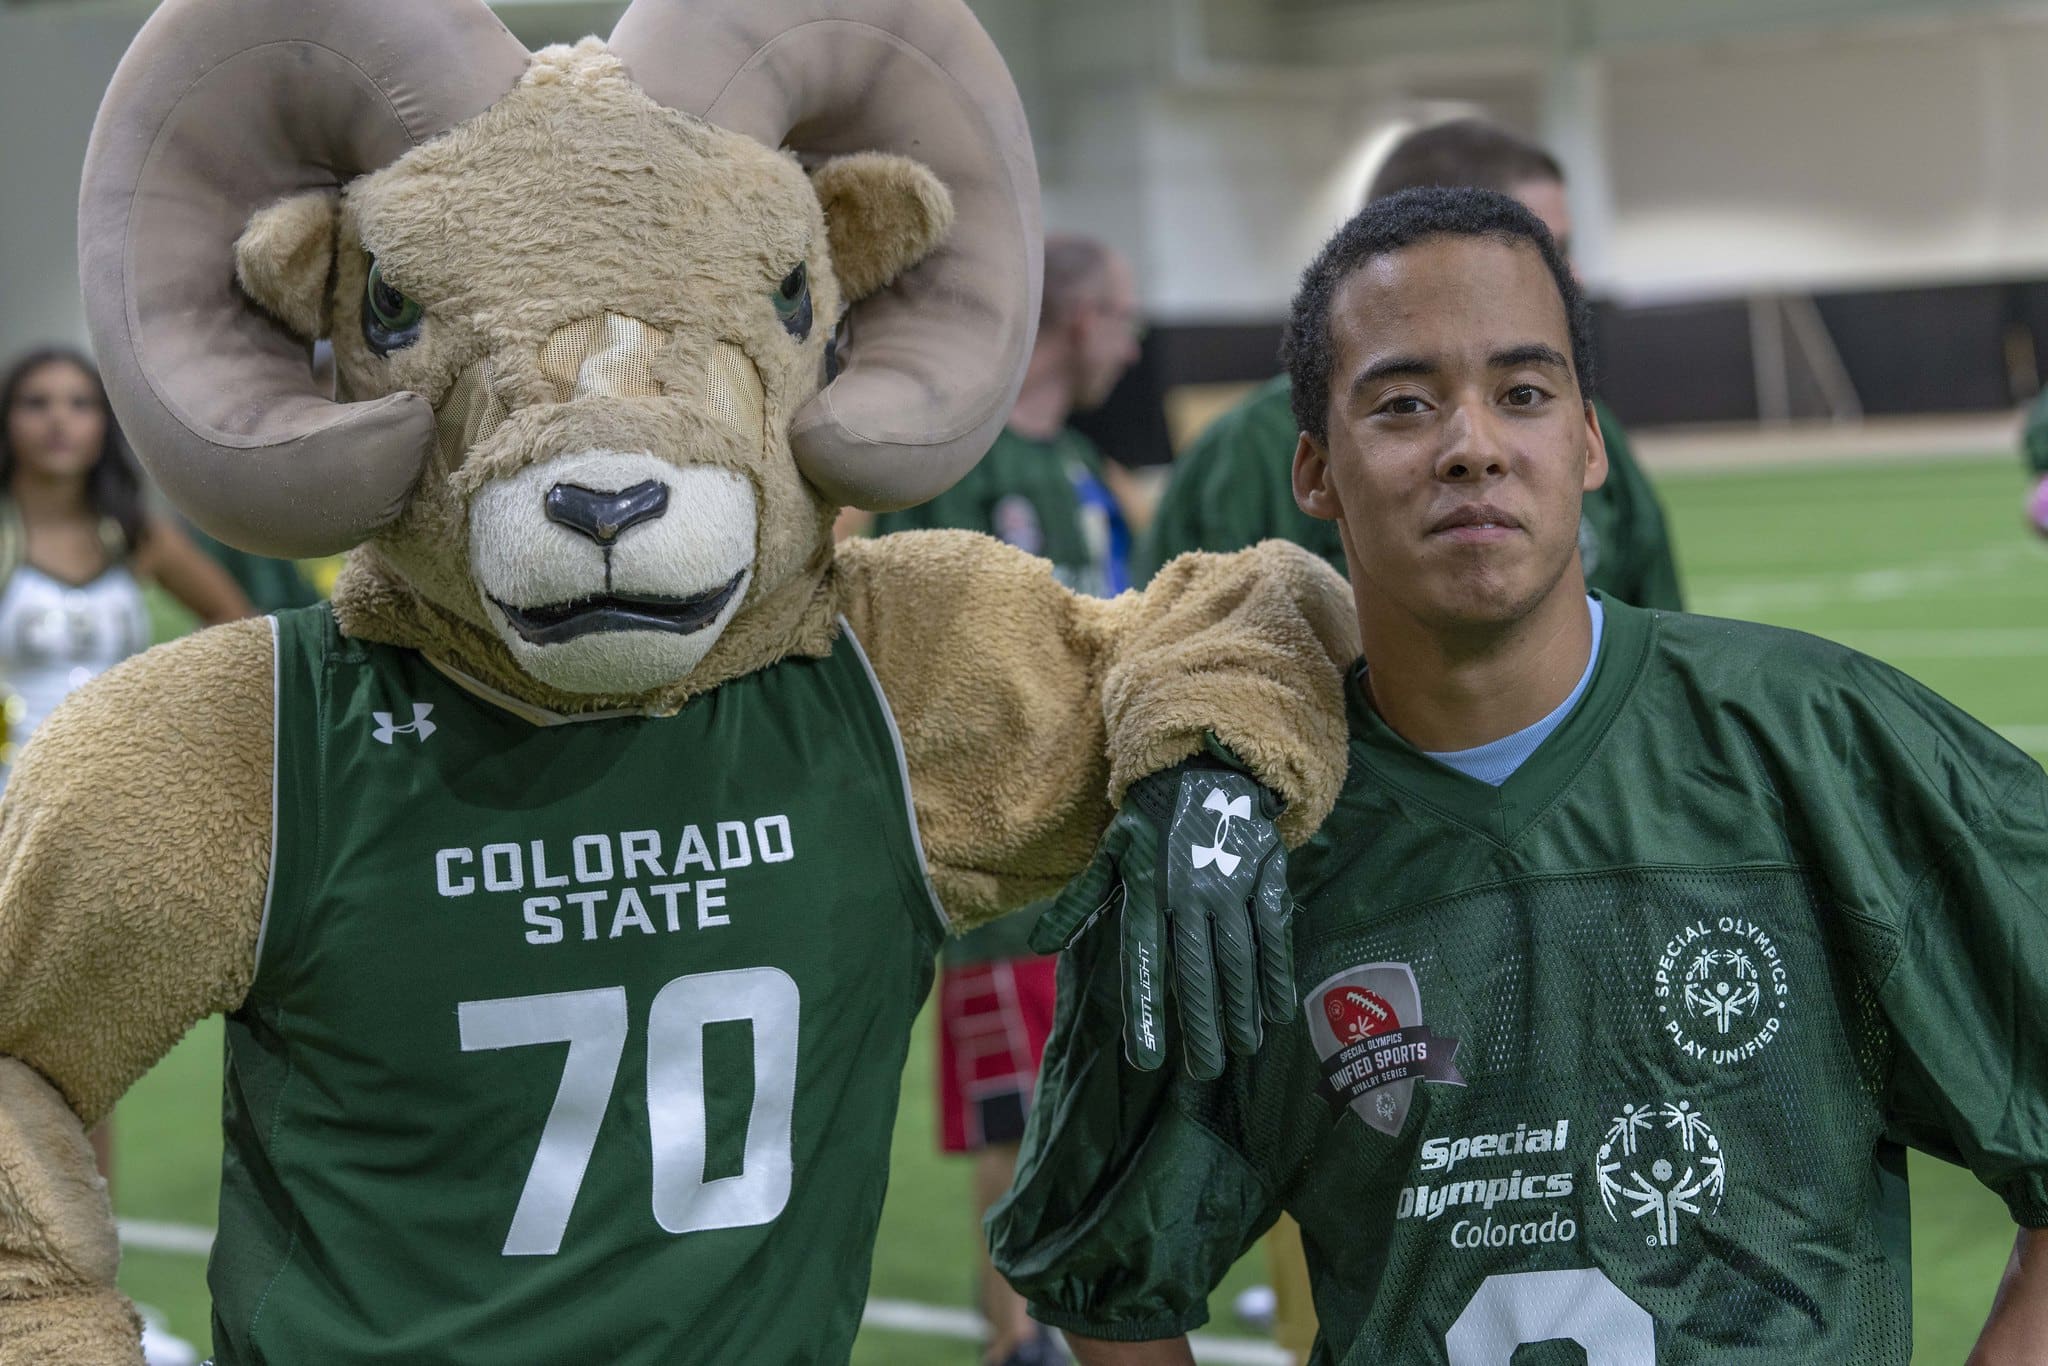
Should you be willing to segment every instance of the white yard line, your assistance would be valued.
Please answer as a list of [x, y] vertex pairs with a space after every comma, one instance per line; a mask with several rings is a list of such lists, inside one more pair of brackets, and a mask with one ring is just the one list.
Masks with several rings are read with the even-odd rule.
[[[2003, 577], [2030, 569], [2046, 569], [2038, 546], [2015, 539], [2011, 542], [1972, 550], [1932, 555], [1905, 564], [1858, 571], [1827, 573], [1761, 580], [1695, 574], [1687, 580], [1692, 609], [1711, 615], [1751, 618], [1789, 609], [1811, 609], [1842, 603], [1893, 602], [1919, 594], [1965, 586], [1980, 598]], [[2027, 580], [2030, 596], [2039, 591]]]
[[[977, 1341], [983, 1336], [983, 1321], [971, 1311], [898, 1300], [869, 1299], [862, 1320], [864, 1326], [916, 1335]], [[204, 1227], [133, 1219], [117, 1220], [122, 1245], [141, 1250], [197, 1255], [207, 1255], [213, 1242], [213, 1231]], [[1291, 1356], [1273, 1344], [1256, 1340], [1197, 1334], [1190, 1338], [1197, 1361], [1225, 1366], [1289, 1366]]]
[[179, 1253], [203, 1256], [209, 1253], [213, 1242], [213, 1231], [205, 1227], [124, 1218], [116, 1220], [121, 1243], [125, 1246], [148, 1251]]

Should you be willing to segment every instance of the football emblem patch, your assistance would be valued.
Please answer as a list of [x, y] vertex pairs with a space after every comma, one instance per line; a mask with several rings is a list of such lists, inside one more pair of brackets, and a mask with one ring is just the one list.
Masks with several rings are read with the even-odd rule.
[[1398, 1029], [1401, 1022], [1394, 1008], [1384, 997], [1364, 987], [1355, 985], [1339, 988], [1324, 995], [1324, 1010], [1333, 1033], [1341, 1043], [1349, 1044]]
[[1408, 963], [1376, 963], [1356, 966], [1335, 975], [1315, 987], [1304, 1004], [1311, 1039], [1324, 1066], [1318, 1088], [1333, 1105], [1349, 1105], [1362, 1121], [1381, 1132], [1396, 1136], [1404, 1126], [1417, 1081], [1464, 1086], [1454, 1062], [1458, 1039], [1438, 1034], [1423, 1022], [1422, 1001], [1412, 968]]

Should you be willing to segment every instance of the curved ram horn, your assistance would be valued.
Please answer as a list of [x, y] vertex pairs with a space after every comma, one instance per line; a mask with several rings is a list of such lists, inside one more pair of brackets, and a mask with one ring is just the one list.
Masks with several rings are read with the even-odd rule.
[[652, 99], [773, 146], [789, 146], [808, 159], [868, 150], [896, 152], [922, 161], [948, 186], [958, 215], [948, 239], [895, 286], [853, 306], [850, 366], [796, 415], [789, 436], [801, 470], [823, 493], [843, 503], [881, 511], [923, 501], [950, 486], [983, 455], [1006, 420], [1034, 342], [1043, 264], [1037, 174], [1022, 106], [1001, 58], [962, 0], [633, 0], [609, 42]]
[[253, 212], [293, 192], [340, 186], [488, 107], [517, 84], [528, 53], [480, 0], [356, 0], [318, 5], [299, 0], [166, 0], [144, 25], [116, 72], [95, 122], [81, 189], [79, 248], [87, 320], [114, 406], [137, 451], [172, 500], [205, 529], [244, 548], [280, 555], [322, 554], [354, 545], [399, 514], [435, 439], [434, 418], [423, 398], [403, 392], [365, 403], [337, 404], [316, 389], [303, 345], [236, 288], [233, 248]]

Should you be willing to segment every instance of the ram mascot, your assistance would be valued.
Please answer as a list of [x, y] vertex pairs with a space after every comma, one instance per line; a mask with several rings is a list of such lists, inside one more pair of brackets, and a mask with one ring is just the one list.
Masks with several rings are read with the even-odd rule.
[[[137, 1319], [114, 1285], [117, 1240], [84, 1133], [200, 1017], [226, 1014], [221, 1214], [209, 1271], [219, 1364], [820, 1362], [845, 1359], [861, 1314], [906, 1043], [943, 933], [1049, 892], [1081, 868], [1131, 782], [1176, 782], [1223, 746], [1289, 805], [1275, 825], [1240, 805], [1209, 818], [1211, 870], [1267, 861], [1258, 839], [1305, 837], [1334, 798], [1344, 754], [1338, 666], [1353, 650], [1344, 590], [1309, 557], [1280, 546], [1179, 562], [1146, 594], [1088, 601], [1057, 587], [1044, 564], [977, 535], [929, 532], [833, 547], [834, 512], [925, 499], [970, 467], [1002, 424], [1033, 338], [1040, 258], [1035, 172], [1020, 104], [995, 50], [959, 0], [635, 0], [610, 38], [529, 54], [478, 0], [166, 0], [142, 30], [107, 93], [87, 161], [79, 234], [89, 320], [123, 424], [171, 498], [222, 538], [275, 555], [353, 550], [329, 605], [214, 629], [146, 653], [77, 694], [28, 747], [0, 808], [0, 1364], [138, 1362]], [[1214, 941], [1173, 930], [1183, 1013], [1246, 1001], [1246, 964], [1284, 982], [1284, 942], [1247, 943], [1243, 905]], [[311, 340], [331, 337], [338, 378], [323, 392], [307, 364]], [[1139, 953], [1144, 988], [1169, 969]]]

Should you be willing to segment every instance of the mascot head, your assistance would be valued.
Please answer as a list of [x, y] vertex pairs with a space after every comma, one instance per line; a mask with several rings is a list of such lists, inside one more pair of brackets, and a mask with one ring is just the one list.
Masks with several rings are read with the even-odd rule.
[[[992, 441], [1016, 392], [1035, 327], [1039, 230], [1034, 169], [1020, 105], [1001, 61], [960, 0], [635, 0], [609, 38], [529, 54], [479, 0], [166, 0], [137, 39], [108, 92], [88, 156], [79, 227], [88, 316], [117, 410], [149, 468], [177, 504], [222, 539], [271, 554], [308, 555], [361, 545], [353, 565], [425, 621], [422, 638], [501, 681], [509, 674], [582, 705], [673, 699], [767, 661], [796, 634], [830, 563], [829, 521], [840, 504], [883, 509], [925, 500], [957, 479]], [[338, 376], [333, 393], [315, 386], [307, 345], [331, 338]]]

